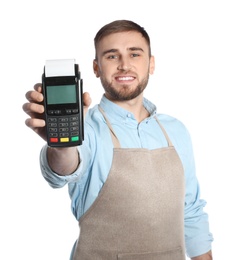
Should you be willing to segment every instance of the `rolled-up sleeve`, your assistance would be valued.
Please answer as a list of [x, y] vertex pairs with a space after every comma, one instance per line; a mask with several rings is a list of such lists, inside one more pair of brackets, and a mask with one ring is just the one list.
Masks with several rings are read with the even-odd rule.
[[194, 157], [191, 140], [190, 140], [186, 149], [185, 157], [184, 162], [184, 167], [186, 179], [186, 188], [184, 220], [185, 222], [185, 239], [187, 255], [190, 257], [194, 257], [205, 253], [211, 250], [211, 245], [213, 240], [213, 236], [210, 232], [209, 222], [208, 219], [208, 215], [204, 209], [206, 205], [206, 201], [201, 198], [201, 193], [199, 183], [197, 179], [195, 165]]
[[[61, 176], [52, 171], [48, 163], [47, 156], [47, 145], [46, 145], [41, 149], [40, 156], [40, 164], [41, 172], [46, 181], [48, 182], [51, 187], [56, 188], [61, 188], [67, 184], [68, 183], [76, 181], [80, 176], [81, 174], [82, 163], [79, 165], [75, 172], [74, 172], [70, 175]], [[78, 148], [79, 155], [80, 157], [80, 151]]]
[[[206, 205], [206, 201], [200, 198], [200, 193], [198, 184], [194, 181], [194, 194], [187, 194], [185, 210], [185, 238], [187, 254], [190, 257], [194, 257], [205, 253], [211, 250], [211, 244], [213, 240], [213, 237], [209, 229], [208, 214], [203, 210]], [[195, 191], [195, 187], [197, 187], [197, 191]]]

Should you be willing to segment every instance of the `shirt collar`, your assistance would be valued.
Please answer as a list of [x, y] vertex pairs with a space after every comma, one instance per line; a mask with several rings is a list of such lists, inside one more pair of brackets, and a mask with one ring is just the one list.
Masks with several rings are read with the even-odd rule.
[[[115, 118], [118, 120], [125, 120], [127, 117], [135, 119], [133, 113], [130, 112], [119, 106], [108, 99], [107, 99], [104, 94], [101, 99], [100, 104], [101, 107], [110, 118]], [[150, 114], [150, 117], [153, 117], [156, 113], [156, 107], [152, 102], [145, 98], [143, 98], [143, 104], [146, 109]]]

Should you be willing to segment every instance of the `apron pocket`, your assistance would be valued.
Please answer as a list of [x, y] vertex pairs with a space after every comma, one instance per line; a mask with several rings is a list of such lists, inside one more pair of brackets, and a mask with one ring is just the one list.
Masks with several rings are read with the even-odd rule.
[[137, 253], [124, 253], [118, 254], [118, 260], [185, 260], [185, 256], [183, 254], [181, 247], [174, 249], [168, 251], [158, 252]]

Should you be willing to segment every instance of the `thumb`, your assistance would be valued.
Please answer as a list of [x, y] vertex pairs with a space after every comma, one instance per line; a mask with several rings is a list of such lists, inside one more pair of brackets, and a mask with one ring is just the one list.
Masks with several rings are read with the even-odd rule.
[[85, 116], [88, 110], [89, 106], [90, 106], [92, 101], [89, 93], [88, 92], [84, 92], [83, 95], [83, 104], [84, 108], [83, 106], [84, 110], [84, 116]]

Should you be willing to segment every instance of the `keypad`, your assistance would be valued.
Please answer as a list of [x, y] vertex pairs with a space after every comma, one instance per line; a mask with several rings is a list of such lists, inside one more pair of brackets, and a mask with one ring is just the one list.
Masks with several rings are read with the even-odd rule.
[[78, 142], [80, 138], [80, 123], [79, 114], [75, 114], [79, 111], [78, 110], [74, 110], [68, 109], [67, 111], [66, 109], [64, 115], [60, 115], [63, 114], [60, 110], [54, 110], [48, 111], [49, 117], [48, 115], [47, 124], [49, 143], [55, 145], [55, 144], [68, 143]]

